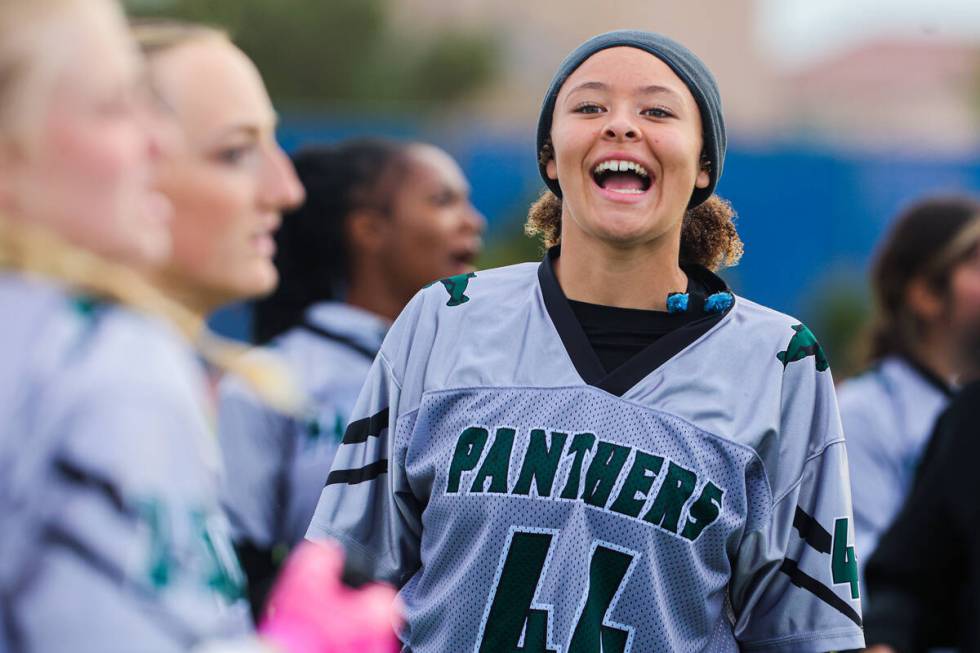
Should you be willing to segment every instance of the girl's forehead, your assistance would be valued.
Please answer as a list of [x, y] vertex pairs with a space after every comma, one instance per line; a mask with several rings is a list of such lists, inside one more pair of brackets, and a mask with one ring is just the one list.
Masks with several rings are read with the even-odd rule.
[[646, 51], [626, 46], [619, 46], [598, 51], [585, 60], [568, 78], [561, 87], [560, 95], [567, 95], [578, 90], [588, 89], [595, 90], [605, 90], [615, 87], [619, 89], [646, 92], [663, 89], [694, 99], [684, 83], [664, 61]]

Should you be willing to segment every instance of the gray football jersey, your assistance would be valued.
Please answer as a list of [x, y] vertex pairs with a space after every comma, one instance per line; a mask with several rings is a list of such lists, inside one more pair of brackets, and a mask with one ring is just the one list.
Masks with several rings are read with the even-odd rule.
[[838, 393], [842, 423], [848, 442], [857, 548], [860, 552], [859, 567], [863, 578], [864, 565], [876, 547], [878, 540], [897, 514], [912, 488], [916, 471], [938, 416], [950, 401], [950, 390], [939, 381], [931, 378], [903, 358], [894, 356], [884, 359], [871, 370], [840, 385]]
[[205, 396], [201, 372], [190, 351], [166, 325], [118, 307], [68, 294], [52, 284], [0, 273], [0, 357], [4, 362], [0, 385], [0, 605], [8, 646], [15, 651], [184, 651], [206, 639], [242, 636], [250, 632], [247, 605], [242, 599], [242, 580], [217, 498], [218, 450], [201, 402]]
[[[376, 576], [399, 585], [408, 620], [402, 638], [414, 653], [515, 651], [564, 653], [782, 651], [809, 652], [863, 648], [846, 458], [831, 376], [814, 336], [797, 321], [738, 297], [721, 312], [698, 319], [662, 338], [610, 374], [603, 370], [553, 275], [554, 248], [541, 265], [525, 264], [446, 279], [420, 292], [394, 324], [372, 369], [325, 486], [307, 537], [337, 537], [372, 561]], [[709, 289], [724, 285], [703, 270]]]
[[241, 380], [228, 376], [220, 384], [219, 433], [226, 469], [222, 492], [236, 542], [248, 541], [264, 549], [281, 543], [291, 546], [303, 539], [317, 503], [326, 477], [361, 388], [390, 323], [359, 308], [337, 302], [323, 302], [310, 308], [302, 325], [285, 332], [271, 344], [296, 377], [310, 403], [309, 413], [301, 418], [284, 415], [264, 405]]

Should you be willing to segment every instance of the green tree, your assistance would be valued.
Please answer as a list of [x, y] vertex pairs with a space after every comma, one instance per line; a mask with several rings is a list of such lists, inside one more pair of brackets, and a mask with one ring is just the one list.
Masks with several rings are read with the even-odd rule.
[[498, 74], [499, 44], [489, 32], [437, 30], [424, 39], [396, 32], [388, 21], [389, 1], [381, 0], [128, 0], [127, 7], [133, 17], [172, 17], [216, 25], [229, 30], [236, 41], [257, 63], [277, 104], [294, 109], [323, 109], [392, 111], [431, 112], [460, 101], [490, 83]]

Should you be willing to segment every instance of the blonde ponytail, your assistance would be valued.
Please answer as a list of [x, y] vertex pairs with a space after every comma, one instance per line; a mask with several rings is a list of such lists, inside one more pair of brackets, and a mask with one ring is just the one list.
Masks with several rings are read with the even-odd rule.
[[244, 355], [250, 348], [220, 337], [208, 330], [203, 320], [180, 304], [167, 297], [130, 268], [109, 261], [68, 243], [47, 229], [7, 219], [0, 219], [0, 267], [61, 282], [72, 288], [134, 309], [142, 313], [164, 319], [175, 326], [208, 363], [245, 380], [263, 401], [276, 410], [289, 414], [299, 414], [303, 407], [301, 393], [283, 364], [271, 356]]

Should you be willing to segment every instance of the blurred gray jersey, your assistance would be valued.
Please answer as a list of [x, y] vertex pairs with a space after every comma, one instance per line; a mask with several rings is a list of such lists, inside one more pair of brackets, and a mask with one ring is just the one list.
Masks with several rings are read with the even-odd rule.
[[234, 539], [268, 549], [281, 542], [290, 546], [303, 539], [317, 504], [323, 484], [361, 388], [389, 324], [382, 319], [361, 309], [337, 302], [326, 302], [310, 307], [303, 325], [292, 329], [275, 339], [271, 346], [285, 361], [296, 376], [311, 404], [310, 414], [302, 419], [286, 416], [267, 407], [238, 379], [228, 376], [221, 382], [219, 424], [220, 438], [227, 474], [224, 479], [223, 500], [232, 525]]
[[917, 468], [937, 418], [950, 400], [950, 391], [941, 382], [930, 378], [902, 357], [892, 356], [883, 360], [871, 370], [841, 384], [838, 393], [842, 422], [848, 443], [857, 547], [861, 554], [859, 566], [863, 576], [864, 565], [876, 547], [879, 539], [895, 517], [911, 490]]
[[786, 651], [813, 652], [863, 647], [845, 451], [830, 373], [813, 334], [795, 320], [740, 298], [724, 314], [706, 317], [670, 333], [610, 374], [602, 370], [553, 273], [554, 248], [541, 265], [526, 264], [445, 279], [418, 294], [393, 326], [372, 369], [324, 489], [307, 537], [336, 536], [372, 560], [376, 576], [398, 584], [408, 614], [403, 639], [414, 653], [516, 651], [566, 653]]
[[249, 632], [247, 605], [242, 599], [241, 578], [217, 499], [218, 451], [201, 403], [205, 396], [201, 371], [187, 347], [164, 325], [121, 308], [70, 295], [53, 285], [11, 274], [0, 274], [0, 360], [4, 361], [0, 384], [0, 607], [9, 649], [17, 651], [184, 651], [205, 639], [237, 636]]

